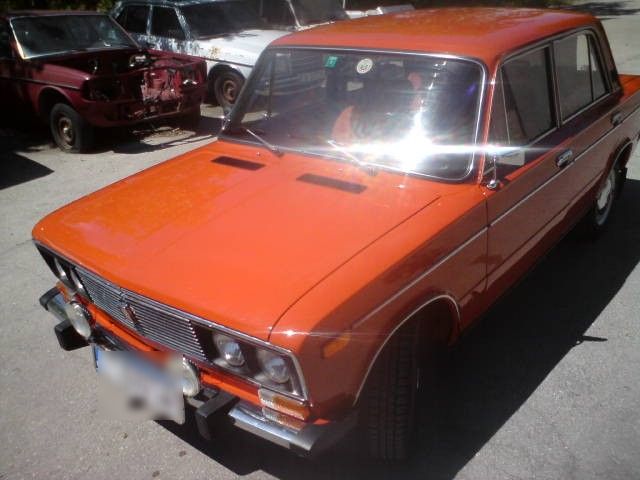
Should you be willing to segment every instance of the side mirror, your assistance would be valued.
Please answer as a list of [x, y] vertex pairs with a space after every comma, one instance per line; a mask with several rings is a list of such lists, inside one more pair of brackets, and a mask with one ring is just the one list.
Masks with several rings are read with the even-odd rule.
[[496, 161], [498, 165], [504, 165], [515, 166], [520, 167], [525, 165], [525, 150], [519, 147], [515, 147], [517, 148], [504, 149], [496, 155]]
[[488, 166], [485, 170], [484, 176], [491, 174], [491, 178], [487, 183], [487, 188], [492, 189], [496, 189], [500, 183], [498, 177], [498, 167], [501, 165], [505, 165], [519, 167], [524, 166], [525, 162], [525, 149], [518, 147], [509, 148], [499, 147], [487, 153], [488, 158], [487, 162]]

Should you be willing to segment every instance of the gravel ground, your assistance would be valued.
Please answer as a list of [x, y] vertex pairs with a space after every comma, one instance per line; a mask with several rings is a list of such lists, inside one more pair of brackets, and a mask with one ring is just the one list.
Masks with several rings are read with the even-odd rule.
[[[437, 446], [405, 466], [386, 470], [353, 454], [353, 445], [346, 444], [334, 453], [314, 461], [302, 460], [239, 431], [223, 432], [210, 446], [200, 441], [191, 424], [183, 427], [153, 423], [131, 424], [102, 417], [97, 411], [96, 381], [87, 349], [66, 353], [59, 349], [52, 331], [53, 321], [36, 303], [40, 294], [52, 286], [52, 277], [30, 242], [30, 230], [38, 219], [59, 206], [130, 174], [211, 141], [220, 123], [218, 109], [207, 108], [199, 132], [177, 132], [168, 128], [103, 140], [99, 152], [88, 155], [62, 155], [48, 143], [46, 133], [0, 128], [0, 415], [0, 479], [37, 478], [181, 478], [185, 479], [268, 478], [375, 478], [510, 479], [515, 478], [640, 479], [640, 346], [638, 320], [640, 308], [640, 159], [637, 152], [632, 160], [627, 186], [609, 231], [595, 244], [569, 236], [526, 278], [454, 352], [448, 381], [442, 387], [445, 400]], [[621, 72], [640, 74], [640, 0], [612, 2], [584, 2], [579, 5], [602, 16]]]

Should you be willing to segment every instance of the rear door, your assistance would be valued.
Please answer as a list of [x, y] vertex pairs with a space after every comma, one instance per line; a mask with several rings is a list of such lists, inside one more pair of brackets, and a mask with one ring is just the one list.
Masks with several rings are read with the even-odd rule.
[[554, 41], [553, 45], [558, 91], [558, 102], [562, 127], [567, 139], [562, 155], [564, 164], [561, 168], [567, 168], [570, 163], [575, 163], [571, 175], [572, 183], [571, 188], [576, 194], [572, 200], [572, 204], [584, 200], [587, 204], [594, 200], [592, 195], [585, 197], [585, 192], [596, 184], [604, 172], [610, 155], [616, 148], [617, 137], [609, 134], [623, 118], [615, 110], [618, 101], [611, 93], [612, 87], [603, 67], [602, 57], [596, 32], [592, 30], [583, 30]]

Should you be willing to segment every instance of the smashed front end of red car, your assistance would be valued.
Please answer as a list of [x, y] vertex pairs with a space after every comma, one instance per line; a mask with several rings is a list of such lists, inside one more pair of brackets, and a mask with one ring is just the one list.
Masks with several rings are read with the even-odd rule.
[[[81, 95], [85, 101], [86, 119], [95, 126], [112, 126], [129, 124], [161, 117], [193, 113], [199, 113], [199, 107], [204, 98], [206, 81], [206, 63], [201, 60], [184, 56], [167, 54], [163, 52], [137, 52], [131, 54], [124, 52], [126, 58], [117, 60], [107, 59], [106, 64], [110, 71], [100, 71], [99, 66], [89, 79], [84, 82]], [[126, 67], [119, 70], [113, 66], [126, 62]], [[94, 59], [93, 63], [99, 65], [101, 59]]]

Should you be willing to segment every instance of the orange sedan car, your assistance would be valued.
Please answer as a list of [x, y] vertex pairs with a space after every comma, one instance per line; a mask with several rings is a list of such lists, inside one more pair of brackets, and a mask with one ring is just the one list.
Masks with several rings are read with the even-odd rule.
[[[185, 421], [185, 402], [193, 405], [199, 430], [207, 439], [214, 435], [216, 422], [225, 420], [268, 440], [302, 454], [320, 451], [360, 424], [373, 456], [396, 460], [410, 453], [418, 400], [436, 397], [432, 382], [439, 352], [451, 344], [578, 221], [594, 234], [604, 228], [625, 178], [626, 166], [640, 133], [640, 76], [618, 75], [603, 28], [593, 16], [549, 10], [487, 9], [446, 9], [409, 12], [338, 23], [296, 33], [275, 41], [263, 54], [217, 141], [113, 184], [47, 216], [32, 231], [38, 249], [60, 281], [40, 302], [60, 320], [55, 330], [63, 349], [92, 346], [97, 370], [151, 407], [152, 415]], [[159, 391], [169, 399], [158, 403]]]

